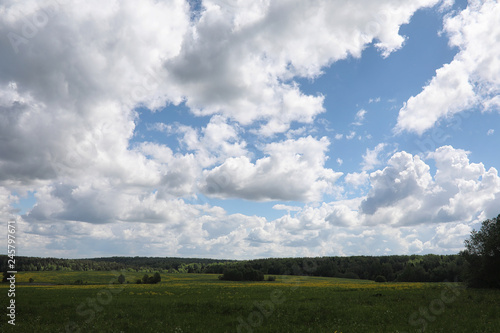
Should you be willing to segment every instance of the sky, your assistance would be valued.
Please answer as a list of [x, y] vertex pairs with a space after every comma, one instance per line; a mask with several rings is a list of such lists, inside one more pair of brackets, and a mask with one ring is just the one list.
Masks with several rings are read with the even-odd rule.
[[[7, 234], [7, 220], [16, 224], [17, 255], [46, 257], [81, 258], [112, 256], [164, 256], [238, 259], [281, 257], [419, 254], [455, 254], [464, 248], [464, 240], [486, 219], [500, 215], [499, 139], [500, 131], [500, 5], [497, 1], [409, 0], [251, 0], [165, 0], [123, 1], [5, 0], [0, 2], [0, 216]], [[0, 239], [1, 253], [7, 253], [7, 236]]]

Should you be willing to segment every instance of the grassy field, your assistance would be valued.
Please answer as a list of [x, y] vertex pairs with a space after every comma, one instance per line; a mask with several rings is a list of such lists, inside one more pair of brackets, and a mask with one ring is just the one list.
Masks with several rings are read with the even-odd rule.
[[[468, 290], [455, 283], [375, 283], [371, 281], [327, 278], [279, 276], [275, 282], [238, 282], [218, 281], [217, 275], [183, 274], [172, 275], [162, 274], [162, 283], [155, 285], [130, 284], [118, 285], [109, 283], [116, 281], [118, 274], [111, 272], [26, 272], [17, 274], [16, 299], [16, 327], [7, 324], [8, 317], [4, 314], [0, 323], [0, 332], [245, 332], [371, 332], [438, 332], [500, 332], [500, 290]], [[2, 307], [6, 310], [8, 285], [2, 284], [0, 288]], [[143, 276], [144, 272], [124, 272], [127, 281], [132, 282]], [[68, 285], [78, 280], [89, 283], [84, 285]], [[34, 283], [26, 283], [33, 277]]]

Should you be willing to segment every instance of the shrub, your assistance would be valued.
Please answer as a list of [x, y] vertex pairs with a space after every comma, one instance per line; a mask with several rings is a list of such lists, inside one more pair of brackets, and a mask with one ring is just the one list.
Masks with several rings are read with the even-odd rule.
[[237, 269], [228, 269], [230, 270], [225, 270], [221, 278], [221, 280], [236, 281], [243, 281], [243, 274], [241, 270]]
[[34, 281], [34, 279], [33, 278], [29, 278], [29, 283], [33, 283]]
[[137, 280], [137, 283], [140, 284], [140, 283], [145, 284], [155, 284], [161, 281], [161, 277], [159, 273], [157, 272], [152, 276], [148, 276], [146, 273], [143, 277], [142, 280]]
[[387, 282], [387, 278], [386, 280], [385, 276], [379, 275], [375, 278], [375, 282], [382, 283]]
[[161, 281], [161, 277], [159, 273], [160, 272], [156, 272], [154, 275], [152, 280], [154, 284], [159, 283]]
[[118, 282], [121, 284], [123, 284], [125, 281], [125, 277], [122, 273], [118, 278]]

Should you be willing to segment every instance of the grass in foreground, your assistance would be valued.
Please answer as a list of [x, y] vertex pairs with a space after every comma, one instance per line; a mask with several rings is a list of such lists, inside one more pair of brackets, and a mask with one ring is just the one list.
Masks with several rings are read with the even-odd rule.
[[[27, 272], [18, 274], [18, 285], [16, 289], [16, 327], [7, 324], [7, 318], [4, 314], [0, 327], [0, 332], [90, 332], [318, 332], [417, 332], [423, 329], [427, 332], [500, 332], [500, 290], [467, 290], [457, 284], [419, 283], [375, 283], [371, 281], [328, 278], [279, 276], [275, 282], [237, 282], [219, 281], [216, 275], [192, 274], [162, 275], [162, 283], [155, 285], [143, 285], [135, 284], [113, 285], [108, 283], [116, 280], [118, 275], [111, 272]], [[123, 272], [127, 280], [132, 282], [143, 276], [144, 272]], [[7, 304], [7, 285], [3, 284], [0, 288], [2, 304]], [[72, 283], [77, 280], [87, 281], [88, 285], [57, 285], [59, 283]], [[35, 284], [22, 284], [31, 278], [35, 279]], [[56, 285], [36, 285], [43, 282], [55, 283]]]

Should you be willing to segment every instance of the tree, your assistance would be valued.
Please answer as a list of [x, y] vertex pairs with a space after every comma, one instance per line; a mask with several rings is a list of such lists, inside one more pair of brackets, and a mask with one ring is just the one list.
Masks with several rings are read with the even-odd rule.
[[250, 267], [238, 267], [240, 268], [228, 269], [224, 270], [223, 275], [219, 276], [219, 280], [238, 281], [264, 281], [264, 274], [261, 272]]
[[142, 283], [144, 284], [148, 284], [149, 282], [149, 276], [146, 274], [145, 274], [142, 279]]
[[155, 284], [160, 282], [161, 281], [161, 277], [159, 273], [157, 272], [156, 272], [153, 277], [153, 283]]
[[125, 276], [123, 274], [120, 274], [119, 278], [118, 276], [118, 281], [121, 285], [122, 284], [125, 282]]
[[471, 287], [500, 288], [500, 214], [495, 218], [483, 221], [479, 231], [473, 230], [469, 239], [465, 240], [465, 249], [462, 253], [468, 264], [466, 271], [466, 282]]

